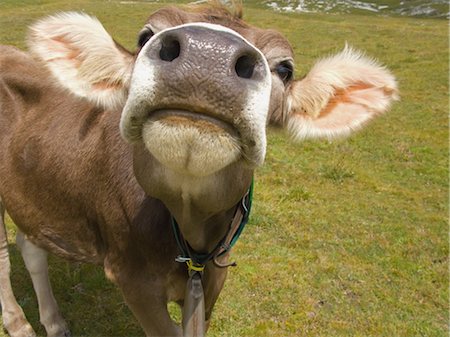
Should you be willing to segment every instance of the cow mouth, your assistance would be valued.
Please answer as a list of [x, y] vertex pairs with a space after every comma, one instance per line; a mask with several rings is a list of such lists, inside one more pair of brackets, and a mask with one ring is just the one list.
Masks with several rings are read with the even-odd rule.
[[240, 136], [237, 128], [227, 121], [208, 113], [199, 113], [187, 110], [171, 109], [160, 109], [149, 112], [147, 120], [143, 124], [142, 137], [147, 150], [163, 165], [177, 172], [197, 176], [204, 176], [212, 174], [240, 159], [242, 155]]
[[148, 115], [149, 121], [163, 121], [166, 123], [184, 125], [191, 125], [200, 128], [204, 128], [213, 131], [214, 129], [218, 132], [226, 132], [237, 139], [239, 138], [239, 131], [229, 122], [214, 116], [213, 114], [196, 112], [187, 110], [175, 109], [161, 109], [152, 111]]

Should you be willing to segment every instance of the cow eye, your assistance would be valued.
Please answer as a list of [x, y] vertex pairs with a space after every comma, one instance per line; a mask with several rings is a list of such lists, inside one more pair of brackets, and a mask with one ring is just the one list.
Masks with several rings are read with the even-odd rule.
[[141, 31], [138, 38], [138, 47], [142, 48], [146, 43], [154, 34], [154, 33], [150, 28], [146, 27], [144, 27]]
[[283, 82], [285, 84], [286, 84], [292, 79], [293, 75], [293, 65], [286, 61], [279, 63], [275, 69], [277, 74]]

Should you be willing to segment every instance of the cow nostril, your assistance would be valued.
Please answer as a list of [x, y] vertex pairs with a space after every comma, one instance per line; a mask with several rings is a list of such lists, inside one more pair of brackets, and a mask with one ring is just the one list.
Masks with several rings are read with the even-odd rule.
[[235, 66], [235, 70], [238, 76], [242, 78], [250, 79], [253, 75], [254, 69], [255, 69], [256, 61], [254, 57], [248, 55], [244, 55], [244, 56], [239, 57], [237, 61]]
[[162, 45], [159, 53], [161, 60], [170, 62], [174, 60], [179, 57], [180, 53], [180, 42], [173, 38], [167, 38], [162, 41]]

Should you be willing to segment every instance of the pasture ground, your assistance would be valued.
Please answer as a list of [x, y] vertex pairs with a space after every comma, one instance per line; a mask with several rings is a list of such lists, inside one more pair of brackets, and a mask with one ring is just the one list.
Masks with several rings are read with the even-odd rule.
[[[298, 78], [308, 70], [316, 58], [338, 51], [347, 42], [377, 58], [391, 69], [398, 78], [402, 98], [391, 111], [351, 138], [334, 142], [314, 141], [294, 144], [279, 130], [269, 130], [269, 149], [265, 166], [257, 171], [254, 210], [250, 223], [232, 254], [240, 266], [229, 271], [229, 276], [216, 308], [209, 337], [316, 336], [448, 336], [448, 66], [448, 22], [444, 20], [400, 18], [360, 15], [282, 14], [249, 5], [245, 12], [246, 20], [258, 26], [275, 28], [284, 33], [294, 46]], [[74, 336], [141, 336], [142, 332], [114, 286], [106, 280], [101, 269], [93, 266], [71, 264], [52, 257], [50, 271], [56, 296]], [[25, 27], [38, 17], [62, 10], [83, 10], [98, 17], [117, 40], [129, 48], [133, 48], [137, 34], [148, 13], [162, 5], [133, 1], [17, 1], [0, 1], [0, 43], [24, 47]], [[14, 224], [9, 220], [8, 227], [13, 267], [12, 277], [17, 298], [29, 320], [40, 336], [46, 334], [39, 323], [36, 301], [30, 281], [14, 243]], [[180, 315], [171, 305], [174, 316]]]

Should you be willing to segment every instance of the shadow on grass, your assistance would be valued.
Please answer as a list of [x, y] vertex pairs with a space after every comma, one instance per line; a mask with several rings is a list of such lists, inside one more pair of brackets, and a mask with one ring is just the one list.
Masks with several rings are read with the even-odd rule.
[[[68, 323], [73, 336], [142, 336], [143, 332], [125, 303], [117, 287], [106, 279], [102, 268], [98, 266], [69, 262], [54, 256], [49, 256], [49, 273], [54, 293], [62, 314]], [[45, 330], [39, 321], [38, 305], [29, 275], [26, 269], [19, 250], [15, 244], [10, 244], [9, 248], [11, 264], [11, 280], [16, 298], [19, 304], [23, 309], [28, 320], [35, 330], [38, 336], [46, 336]]]

